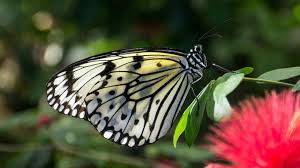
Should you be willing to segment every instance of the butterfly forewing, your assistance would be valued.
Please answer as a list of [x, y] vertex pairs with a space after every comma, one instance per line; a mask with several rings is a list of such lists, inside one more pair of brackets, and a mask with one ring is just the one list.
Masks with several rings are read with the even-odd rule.
[[152, 143], [166, 134], [173, 122], [189, 90], [192, 78], [186, 71], [187, 62], [184, 53], [167, 49], [148, 50], [142, 49], [134, 50], [123, 50], [106, 54], [95, 56], [73, 64], [64, 69], [58, 73], [48, 82], [47, 89], [47, 99], [50, 105], [56, 110], [64, 114], [85, 119], [91, 122], [100, 134], [114, 142], [132, 147]]

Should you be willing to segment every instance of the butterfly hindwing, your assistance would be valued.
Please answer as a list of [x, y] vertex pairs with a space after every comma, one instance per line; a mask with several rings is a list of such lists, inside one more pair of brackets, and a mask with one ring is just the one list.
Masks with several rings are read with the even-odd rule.
[[171, 126], [190, 88], [191, 76], [184, 70], [187, 63], [183, 53], [166, 49], [149, 50], [141, 49], [120, 51], [92, 57], [71, 65], [58, 73], [48, 82], [47, 89], [47, 100], [52, 107], [62, 113], [90, 121], [98, 131], [106, 138], [114, 142], [132, 147], [154, 142], [158, 139], [165, 135]]

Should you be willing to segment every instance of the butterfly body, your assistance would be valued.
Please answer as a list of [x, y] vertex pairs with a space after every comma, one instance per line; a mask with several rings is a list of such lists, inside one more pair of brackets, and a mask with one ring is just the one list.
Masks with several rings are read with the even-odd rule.
[[59, 72], [51, 78], [47, 85], [47, 99], [49, 103], [53, 108], [61, 113], [88, 120], [97, 130], [101, 134], [106, 138], [119, 144], [130, 146], [140, 146], [154, 142], [164, 136], [170, 128], [176, 117], [193, 82], [194, 82], [202, 77], [202, 71], [207, 65], [206, 59], [200, 46], [197, 45], [188, 53], [173, 49], [128, 49], [115, 51], [91, 57], [72, 64]]

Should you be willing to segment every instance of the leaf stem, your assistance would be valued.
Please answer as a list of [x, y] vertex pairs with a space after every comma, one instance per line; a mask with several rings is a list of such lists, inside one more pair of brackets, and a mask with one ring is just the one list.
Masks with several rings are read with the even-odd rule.
[[255, 82], [260, 82], [272, 84], [280, 85], [288, 87], [294, 87], [294, 85], [289, 83], [277, 81], [262, 79], [256, 78], [244, 77], [243, 79], [244, 81]]

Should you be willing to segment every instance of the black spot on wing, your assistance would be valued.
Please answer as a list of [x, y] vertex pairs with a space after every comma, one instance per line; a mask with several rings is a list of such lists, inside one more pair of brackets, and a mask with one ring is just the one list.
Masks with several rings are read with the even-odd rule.
[[107, 74], [106, 77], [107, 80], [111, 78], [112, 76], [113, 75]]
[[101, 88], [105, 87], [108, 83], [106, 80], [104, 81], [103, 82], [100, 88]]
[[116, 91], [113, 90], [109, 91], [110, 96], [111, 95], [114, 95], [116, 93], [114, 92]]
[[133, 65], [134, 69], [136, 69], [136, 70], [140, 68], [141, 68], [141, 64], [142, 63], [138, 62]]
[[134, 125], [137, 125], [139, 122], [139, 120], [137, 119], [134, 120]]
[[136, 62], [133, 66], [134, 69], [138, 69], [141, 68], [141, 61], [145, 60], [144, 59], [143, 56], [134, 56], [133, 59], [134, 62]]
[[122, 81], [123, 78], [121, 76], [117, 78], [118, 81]]
[[143, 56], [134, 56], [133, 59], [135, 62], [143, 61], [144, 60]]
[[125, 114], [121, 114], [121, 120], [125, 120], [127, 117], [127, 115]]
[[161, 99], [158, 99], [154, 102], [157, 104], [159, 104], [160, 100]]
[[103, 76], [111, 72], [116, 66], [113, 62], [109, 61], [108, 61], [104, 63], [105, 67], [105, 68], [101, 73], [100, 71], [100, 76]]

